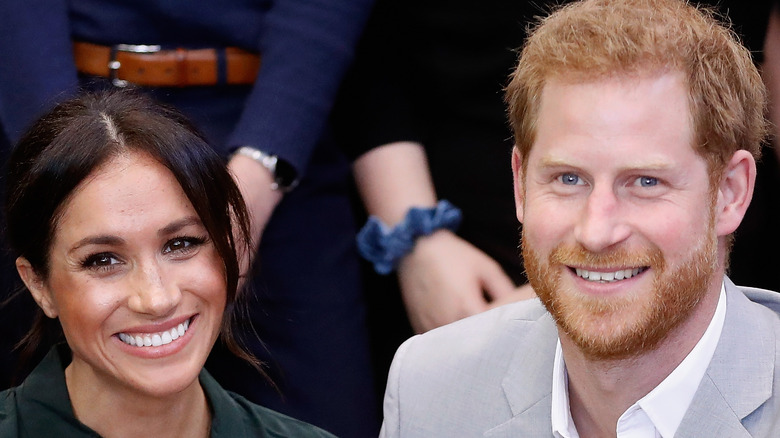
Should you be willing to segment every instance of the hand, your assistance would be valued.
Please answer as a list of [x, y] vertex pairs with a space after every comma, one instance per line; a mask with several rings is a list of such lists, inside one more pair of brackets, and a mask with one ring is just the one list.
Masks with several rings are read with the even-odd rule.
[[447, 230], [441, 230], [431, 235], [418, 239], [412, 252], [402, 259], [398, 269], [399, 283], [410, 322], [415, 332], [420, 333], [488, 309], [492, 301], [510, 300], [509, 296], [515, 296], [515, 287], [511, 280], [494, 260], [469, 243]]
[[250, 269], [254, 256], [257, 252], [264, 229], [274, 209], [281, 199], [283, 194], [270, 188], [273, 182], [273, 176], [270, 171], [250, 158], [240, 155], [235, 155], [228, 164], [229, 169], [241, 192], [245, 202], [250, 219], [250, 232], [253, 240], [248, 247], [249, 253], [243, 252], [239, 254], [240, 272], [242, 283]]

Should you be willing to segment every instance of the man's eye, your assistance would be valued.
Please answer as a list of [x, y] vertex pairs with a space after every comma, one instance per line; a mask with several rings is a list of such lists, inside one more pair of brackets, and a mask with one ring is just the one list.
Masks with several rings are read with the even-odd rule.
[[653, 177], [649, 177], [643, 176], [644, 177], [639, 177], [637, 181], [637, 184], [642, 187], [652, 187], [657, 185], [658, 183], [658, 179]]
[[568, 185], [576, 185], [581, 184], [581, 180], [579, 176], [575, 174], [571, 173], [567, 173], [560, 176], [559, 179], [563, 184]]

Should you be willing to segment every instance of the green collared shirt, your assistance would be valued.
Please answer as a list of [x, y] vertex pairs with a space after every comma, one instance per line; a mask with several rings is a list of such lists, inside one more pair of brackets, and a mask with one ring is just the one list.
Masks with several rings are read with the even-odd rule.
[[[53, 348], [20, 386], [0, 392], [0, 438], [23, 437], [45, 437], [92, 438], [101, 436], [75, 418], [65, 382], [64, 370], [69, 360], [69, 353], [64, 345]], [[224, 390], [204, 369], [199, 375], [199, 379], [212, 410], [211, 438], [260, 437], [315, 437], [334, 438], [331, 434], [313, 426], [252, 403], [238, 395]]]

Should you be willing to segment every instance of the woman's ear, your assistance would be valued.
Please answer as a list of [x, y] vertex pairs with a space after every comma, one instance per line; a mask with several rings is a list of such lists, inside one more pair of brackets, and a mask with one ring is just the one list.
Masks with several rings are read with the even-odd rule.
[[514, 185], [514, 194], [516, 206], [516, 213], [518, 221], [522, 224], [524, 216], [524, 177], [522, 173], [522, 160], [517, 147], [515, 146], [512, 153], [512, 166]]
[[22, 280], [36, 302], [48, 317], [52, 318], [56, 318], [58, 314], [55, 303], [46, 283], [35, 271], [27, 259], [19, 256], [16, 260], [16, 268]]
[[725, 236], [735, 231], [743, 219], [752, 198], [756, 175], [756, 165], [753, 157], [747, 150], [738, 150], [727, 163], [719, 187], [716, 208], [716, 232], [718, 236]]

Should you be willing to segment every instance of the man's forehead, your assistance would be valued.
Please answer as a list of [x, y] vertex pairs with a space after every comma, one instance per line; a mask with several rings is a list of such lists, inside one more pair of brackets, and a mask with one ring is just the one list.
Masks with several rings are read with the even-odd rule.
[[555, 78], [544, 86], [536, 115], [534, 144], [549, 137], [558, 139], [563, 136], [587, 135], [607, 141], [612, 137], [619, 138], [643, 135], [680, 144], [693, 145], [694, 127], [687, 87], [681, 74], [675, 72], [640, 76], [611, 76], [588, 81], [574, 81]]

